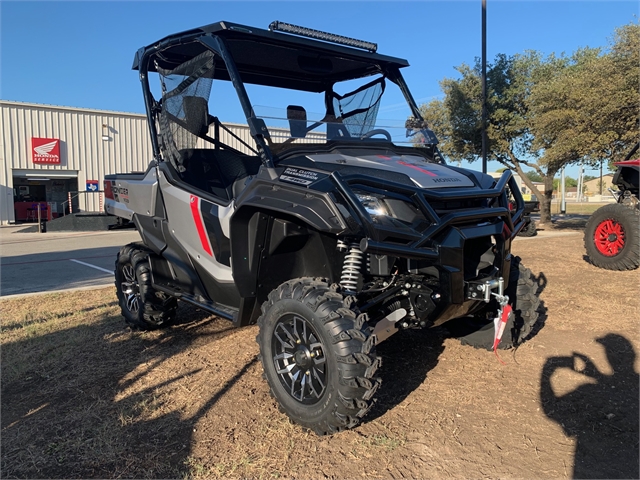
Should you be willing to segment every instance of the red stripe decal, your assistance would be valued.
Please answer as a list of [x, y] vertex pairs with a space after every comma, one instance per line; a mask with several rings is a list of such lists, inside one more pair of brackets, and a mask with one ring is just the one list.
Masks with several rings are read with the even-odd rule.
[[203, 249], [211, 256], [213, 256], [212, 250], [210, 245], [209, 240], [204, 227], [202, 216], [200, 210], [200, 198], [190, 194], [190, 204], [191, 212], [193, 217], [197, 232], [199, 236]]
[[439, 176], [434, 173], [415, 165], [402, 161], [398, 161], [397, 163], [401, 165], [406, 166], [431, 176], [434, 177]]

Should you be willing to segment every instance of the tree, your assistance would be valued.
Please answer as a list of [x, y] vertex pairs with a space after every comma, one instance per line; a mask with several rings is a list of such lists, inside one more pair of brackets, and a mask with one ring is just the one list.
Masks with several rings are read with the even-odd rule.
[[[533, 51], [510, 57], [499, 54], [488, 68], [487, 76], [489, 157], [516, 171], [541, 202], [541, 223], [550, 222], [550, 210], [554, 177], [563, 166], [582, 161], [594, 163], [607, 159], [617, 159], [637, 141], [638, 131], [637, 106], [640, 102], [637, 80], [640, 76], [640, 30], [638, 25], [630, 24], [617, 30], [610, 50], [605, 52], [600, 49], [584, 48], [569, 56], [542, 55]], [[440, 150], [448, 159], [474, 161], [480, 157], [482, 140], [480, 63], [477, 59], [474, 68], [464, 64], [456, 68], [460, 78], [446, 78], [440, 82], [445, 98], [422, 106], [423, 114], [441, 140]], [[545, 185], [542, 194], [522, 167], [532, 169]]]
[[532, 170], [525, 172], [525, 175], [533, 182], [537, 182], [539, 183], [543, 181], [543, 177], [538, 173]]
[[[525, 55], [513, 57], [498, 55], [493, 63], [488, 66], [487, 78], [488, 104], [488, 150], [490, 158], [516, 171], [523, 181], [536, 195], [541, 202], [541, 223], [550, 222], [550, 202], [553, 190], [553, 178], [561, 165], [550, 164], [546, 168], [535, 160], [541, 153], [531, 148], [533, 138], [530, 131], [529, 107], [528, 102], [533, 87], [532, 78], [540, 77], [553, 66], [559, 67], [566, 63], [565, 59], [557, 60], [553, 58], [546, 62], [536, 52], [530, 52]], [[441, 150], [445, 156], [453, 160], [475, 161], [481, 154], [482, 135], [481, 112], [481, 87], [480, 64], [477, 59], [474, 69], [464, 64], [456, 68], [460, 75], [458, 79], [443, 79], [440, 85], [446, 96], [442, 101], [435, 100], [422, 108], [425, 118], [431, 123], [436, 134], [442, 139]], [[533, 169], [545, 184], [544, 196], [523, 171], [523, 166]], [[437, 126], [446, 126], [441, 132]]]
[[575, 154], [595, 167], [602, 162], [620, 161], [638, 140], [640, 93], [638, 89], [638, 79], [640, 75], [640, 25], [628, 24], [616, 30], [611, 47], [607, 52], [586, 48], [574, 53], [570, 67], [562, 70], [546, 81], [538, 82], [533, 86], [530, 104], [532, 134], [536, 137], [532, 147], [544, 150], [544, 156], [547, 160], [561, 158]]

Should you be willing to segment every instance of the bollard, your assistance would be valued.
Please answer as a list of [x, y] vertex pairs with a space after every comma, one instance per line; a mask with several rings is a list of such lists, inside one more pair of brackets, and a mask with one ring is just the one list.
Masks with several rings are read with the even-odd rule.
[[37, 213], [38, 229], [38, 233], [42, 233], [42, 228], [41, 209], [41, 205], [39, 202], [37, 205]]

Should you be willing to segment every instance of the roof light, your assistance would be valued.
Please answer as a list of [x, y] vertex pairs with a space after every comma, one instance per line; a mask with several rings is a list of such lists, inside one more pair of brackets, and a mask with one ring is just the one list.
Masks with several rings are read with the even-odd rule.
[[375, 53], [377, 49], [377, 44], [374, 43], [343, 36], [320, 31], [308, 28], [277, 21], [273, 21], [269, 26], [269, 31], [277, 31], [289, 33], [301, 36], [325, 41], [333, 43], [363, 49]]

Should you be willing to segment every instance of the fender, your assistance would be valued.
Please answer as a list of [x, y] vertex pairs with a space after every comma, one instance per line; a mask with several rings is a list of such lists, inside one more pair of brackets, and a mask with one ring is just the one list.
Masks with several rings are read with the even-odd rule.
[[238, 326], [248, 325], [255, 322], [260, 314], [260, 305], [266, 300], [269, 293], [290, 278], [310, 277], [326, 277], [330, 283], [339, 281], [342, 258], [336, 247], [337, 237], [333, 235], [318, 231], [313, 225], [303, 222], [294, 216], [258, 208], [252, 205], [244, 205], [235, 212], [230, 222], [230, 231], [233, 242], [231, 246], [231, 259], [234, 281], [243, 300], [238, 318]]

